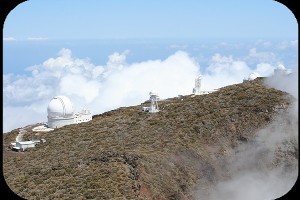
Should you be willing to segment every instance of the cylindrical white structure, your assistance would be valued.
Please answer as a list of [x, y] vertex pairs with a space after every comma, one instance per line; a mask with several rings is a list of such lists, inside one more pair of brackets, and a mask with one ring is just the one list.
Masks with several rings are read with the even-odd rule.
[[154, 91], [152, 91], [149, 93], [150, 97], [151, 104], [150, 107], [149, 112], [158, 112], [159, 110], [157, 101], [158, 97], [158, 93]]
[[193, 89], [193, 93], [197, 95], [201, 93], [201, 76], [198, 76], [195, 80], [195, 87]]
[[199, 89], [200, 92], [201, 86], [201, 76], [198, 76], [195, 80], [195, 88]]
[[51, 128], [58, 128], [62, 127], [66, 125], [74, 124], [74, 118], [48, 118], [48, 127]]
[[257, 77], [261, 77], [260, 76], [258, 73], [254, 72], [253, 72], [249, 75], [248, 80], [250, 81], [256, 79]]

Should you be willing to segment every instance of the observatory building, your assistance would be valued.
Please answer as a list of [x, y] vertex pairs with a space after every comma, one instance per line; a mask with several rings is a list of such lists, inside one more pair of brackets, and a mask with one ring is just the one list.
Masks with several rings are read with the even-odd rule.
[[197, 95], [199, 95], [201, 92], [201, 81], [202, 77], [200, 76], [198, 76], [195, 80], [195, 87], [193, 89], [193, 93]]
[[52, 99], [48, 105], [47, 111], [48, 113], [48, 127], [51, 128], [59, 128], [66, 125], [72, 124], [76, 124], [89, 121], [92, 119], [92, 115], [90, 111], [86, 109], [81, 112], [75, 113], [73, 104], [68, 97], [64, 96], [57, 96]]
[[258, 73], [254, 72], [252, 72], [248, 77], [248, 79], [244, 79], [243, 82], [251, 81], [257, 79], [255, 78], [261, 77]]
[[151, 101], [150, 107], [143, 107], [143, 111], [152, 113], [159, 112], [159, 109], [157, 101], [159, 100], [159, 98], [158, 93], [152, 90], [149, 94], [150, 96], [150, 103]]
[[199, 95], [208, 94], [213, 92], [215, 91], [201, 91], [201, 83], [202, 77], [199, 75], [195, 80], [195, 87], [193, 89], [193, 94], [195, 95]]
[[[288, 75], [292, 73], [290, 69], [286, 69], [282, 64], [280, 64], [276, 67], [278, 68], [275, 68], [272, 76], [284, 76]], [[246, 80], [246, 78], [242, 81], [244, 82], [251, 81], [259, 77], [261, 77], [258, 73], [254, 72], [252, 72]]]

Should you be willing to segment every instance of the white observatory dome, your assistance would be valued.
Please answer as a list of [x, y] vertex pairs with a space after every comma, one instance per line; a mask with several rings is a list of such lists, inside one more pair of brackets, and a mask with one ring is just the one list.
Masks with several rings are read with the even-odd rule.
[[281, 70], [285, 70], [287, 69], [283, 66], [285, 65], [279, 64], [277, 68], [277, 69]]
[[69, 118], [73, 116], [74, 114], [74, 108], [72, 103], [68, 97], [64, 96], [57, 96], [53, 98], [48, 105], [47, 111], [48, 113], [48, 117], [51, 118]]
[[260, 76], [258, 73], [254, 72], [250, 74], [248, 78], [249, 81], [256, 79], [257, 77], [261, 77]]

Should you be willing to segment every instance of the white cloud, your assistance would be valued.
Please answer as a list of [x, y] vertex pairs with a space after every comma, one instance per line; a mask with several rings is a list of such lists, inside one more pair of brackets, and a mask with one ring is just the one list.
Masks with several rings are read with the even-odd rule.
[[262, 46], [266, 48], [268, 48], [272, 47], [272, 43], [270, 41], [266, 41], [262, 43]]
[[256, 59], [260, 62], [272, 62], [276, 60], [276, 57], [274, 53], [270, 52], [258, 52], [256, 48], [251, 48], [249, 51], [249, 58], [252, 59]]
[[[50, 58], [40, 65], [31, 66], [26, 69], [31, 72], [32, 76], [24, 76], [4, 75], [4, 85], [3, 89], [4, 95], [4, 105], [11, 106], [26, 105], [30, 105], [30, 103], [45, 100], [49, 101], [53, 96], [65, 92], [74, 93], [74, 89], [71, 88], [67, 91], [65, 86], [72, 76], [73, 85], [77, 84], [80, 89], [78, 83], [86, 84], [95, 91], [94, 87], [90, 87], [95, 84], [93, 80], [97, 78], [97, 73], [103, 69], [103, 67], [94, 65], [86, 59], [79, 59], [73, 58], [70, 50], [66, 49], [62, 49], [57, 58]], [[93, 95], [89, 95], [84, 98], [88, 101], [92, 101]], [[92, 73], [97, 71], [96, 75]]]
[[283, 50], [289, 47], [289, 43], [287, 42], [281, 42], [278, 46], [278, 48]]
[[296, 98], [298, 98], [298, 70], [295, 71], [287, 76], [285, 75], [280, 74], [273, 76], [266, 80], [266, 84], [271, 87], [287, 92], [292, 95]]
[[[116, 52], [110, 55], [106, 65], [102, 66], [91, 63], [89, 59], [74, 58], [70, 49], [63, 49], [58, 52], [58, 57], [50, 58], [40, 64], [29, 67], [26, 69], [31, 72], [30, 76], [7, 74], [3, 76], [4, 84], [3, 88], [4, 102], [4, 116], [10, 116], [7, 112], [16, 112], [17, 108], [26, 107], [26, 112], [18, 112], [18, 115], [24, 115], [29, 116], [33, 121], [24, 120], [27, 117], [22, 117], [17, 121], [9, 117], [4, 118], [4, 132], [24, 125], [24, 121], [28, 124], [47, 120], [46, 113], [47, 104], [55, 95], [67, 95], [73, 102], [77, 111], [83, 108], [90, 108], [95, 115], [121, 106], [135, 105], [145, 101], [149, 98], [149, 92], [153, 89], [157, 90], [161, 98], [167, 98], [176, 96], [180, 94], [184, 95], [191, 94], [195, 77], [201, 74], [203, 78], [202, 85], [202, 90], [213, 90], [231, 84], [239, 83], [253, 71], [247, 65], [243, 60], [236, 60], [231, 56], [223, 56], [219, 54], [215, 54], [211, 59], [210, 64], [207, 69], [201, 69], [196, 60], [183, 51], [178, 51], [163, 60], [147, 60], [142, 62], [132, 63], [127, 63], [126, 60], [129, 50], [120, 53]], [[262, 75], [267, 74], [272, 67], [266, 63], [260, 63], [255, 70]], [[32, 117], [30, 116], [35, 114], [40, 116]]]
[[109, 60], [107, 64], [109, 66], [114, 66], [112, 67], [118, 66], [124, 64], [126, 59], [126, 55], [118, 53], [119, 52], [117, 52], [113, 53], [113, 54], [109, 56]]
[[185, 52], [179, 51], [164, 60], [150, 60], [138, 63], [134, 63], [125, 67], [114, 73], [112, 73], [107, 77], [103, 83], [101, 93], [99, 96], [99, 102], [106, 102], [106, 106], [113, 108], [117, 106], [133, 104], [137, 104], [142, 102], [149, 98], [148, 93], [153, 89], [157, 89], [161, 97], [164, 98], [175, 96], [179, 94], [189, 94], [192, 89], [195, 76], [199, 73], [197, 64]]
[[114, 52], [113, 54], [109, 55], [108, 59], [107, 66], [109, 69], [106, 74], [114, 72], [116, 70], [121, 70], [126, 64], [126, 57], [128, 53], [129, 55], [129, 50], [126, 50], [122, 53]]
[[291, 47], [294, 48], [298, 48], [298, 40], [296, 39], [297, 40], [288, 41], [284, 41], [278, 44], [277, 47], [278, 49], [283, 50], [284, 50]]
[[48, 38], [44, 37], [28, 37], [27, 40], [37, 41], [48, 40]]
[[100, 85], [96, 80], [88, 80], [84, 77], [79, 74], [75, 75], [69, 75], [62, 77], [62, 78], [59, 83], [60, 93], [67, 95], [67, 96], [74, 95], [85, 98], [86, 103], [89, 103], [98, 96]]
[[269, 48], [273, 46], [272, 42], [268, 41], [266, 41], [261, 39], [259, 41], [258, 39], [255, 43], [255, 46], [261, 46], [265, 48]]
[[5, 37], [4, 36], [3, 41], [15, 41], [17, 40], [13, 37]]
[[169, 48], [172, 49], [181, 49], [181, 50], [189, 48], [188, 47], [188, 45], [184, 44], [185, 45], [181, 44], [173, 44], [169, 45]]
[[275, 67], [268, 63], [261, 63], [257, 64], [255, 71], [256, 72], [261, 76], [267, 77], [265, 76], [271, 76], [273, 74]]
[[232, 56], [221, 56], [220, 54], [216, 54], [212, 57], [210, 65], [206, 68], [206, 72], [203, 75], [203, 77], [202, 86], [204, 90], [212, 90], [228, 85], [242, 82], [244, 78], [248, 76], [252, 71], [247, 65], [244, 61], [238, 60], [234, 60]]
[[[96, 66], [87, 59], [74, 58], [70, 49], [62, 49], [55, 58], [49, 58], [41, 64], [28, 67], [27, 70], [31, 72], [31, 76], [3, 75], [4, 83], [3, 91], [4, 97], [4, 115], [7, 116], [4, 120], [4, 132], [22, 126], [25, 122], [29, 124], [46, 120], [46, 113], [47, 104], [54, 95], [66, 95], [72, 100], [77, 110], [84, 108], [90, 108], [94, 114], [103, 112], [114, 108], [136, 104], [143, 102], [149, 98], [148, 94], [153, 88], [157, 88], [163, 98], [171, 97], [180, 94], [189, 94], [193, 87], [194, 79], [199, 73], [199, 67], [195, 61], [185, 52], [179, 51], [164, 60], [150, 60], [138, 63], [126, 64], [126, 56], [129, 52], [128, 50], [122, 53], [116, 52], [109, 56], [107, 65], [103, 66]], [[19, 120], [14, 120], [13, 114], [22, 107], [26, 107], [26, 112], [18, 112]], [[20, 115], [30, 116], [30, 118], [24, 117]]]
[[298, 48], [298, 40], [292, 40], [294, 41], [290, 41], [291, 48], [292, 47]]

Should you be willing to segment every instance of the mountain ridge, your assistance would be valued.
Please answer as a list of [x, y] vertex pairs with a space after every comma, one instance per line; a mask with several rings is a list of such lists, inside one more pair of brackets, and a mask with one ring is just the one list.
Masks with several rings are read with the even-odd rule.
[[[197, 191], [201, 190], [201, 196], [209, 195], [211, 188], [220, 181], [230, 177], [230, 169], [226, 168], [227, 159], [236, 154], [236, 150], [243, 144], [249, 145], [257, 143], [255, 139], [258, 131], [273, 123], [277, 115], [285, 115], [294, 98], [286, 93], [264, 85], [264, 78], [258, 78], [253, 81], [227, 86], [222, 88], [210, 94], [180, 96], [159, 101], [160, 112], [154, 113], [147, 113], [142, 111], [142, 106], [149, 105], [148, 101], [135, 106], [123, 107], [94, 116], [90, 122], [66, 126], [47, 133], [37, 134], [29, 130], [24, 139], [45, 137], [47, 142], [22, 153], [11, 152], [8, 148], [9, 143], [18, 130], [3, 135], [4, 176], [10, 188], [20, 196], [30, 199], [45, 199], [49, 198], [103, 199], [197, 199]], [[277, 164], [272, 164], [273, 159], [267, 160], [266, 164], [261, 164], [262, 168], [270, 169], [281, 165], [284, 160], [282, 156], [277, 158]], [[291, 166], [295, 165], [293, 161], [299, 157], [295, 154], [297, 147], [288, 152], [283, 150], [281, 155], [288, 155], [291, 160]], [[265, 154], [261, 153], [261, 160], [268, 159]], [[14, 176], [16, 171], [21, 172], [19, 176]], [[288, 124], [288, 119], [281, 123]]]

